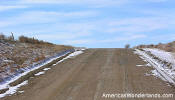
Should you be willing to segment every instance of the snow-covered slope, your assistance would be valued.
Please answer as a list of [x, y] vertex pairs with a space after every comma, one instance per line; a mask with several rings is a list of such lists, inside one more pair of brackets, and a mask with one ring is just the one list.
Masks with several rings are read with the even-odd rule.
[[167, 81], [173, 84], [174, 86], [175, 84], [175, 69], [174, 71], [175, 61], [174, 63], [175, 57], [174, 59], [173, 53], [167, 52], [162, 50], [156, 49], [145, 48], [143, 49], [136, 49], [135, 53], [139, 55], [140, 55], [141, 58], [145, 60], [153, 66], [154, 69], [155, 67], [156, 72], [157, 72], [161, 75], [160, 77], [162, 80], [161, 76], [162, 77]]
[[155, 49], [145, 48], [142, 50], [144, 50], [151, 53], [152, 54], [160, 59], [160, 60], [165, 61], [171, 64], [172, 69], [175, 69], [175, 58], [174, 53], [163, 51], [165, 50]]

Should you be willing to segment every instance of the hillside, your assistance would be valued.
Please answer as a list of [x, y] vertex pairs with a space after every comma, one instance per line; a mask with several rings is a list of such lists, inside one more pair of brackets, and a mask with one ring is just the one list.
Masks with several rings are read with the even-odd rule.
[[163, 80], [168, 82], [174, 85], [175, 85], [175, 41], [173, 42], [172, 42], [164, 44], [159, 43], [158, 45], [140, 45], [136, 47], [135, 46], [136, 54], [137, 54], [145, 61], [149, 62], [153, 67], [154, 70], [152, 71], [154, 75], [162, 79]]
[[175, 52], [175, 41], [172, 42], [163, 44], [161, 43], [160, 43], [156, 45], [153, 44], [149, 45], [141, 45], [134, 47], [137, 48], [155, 48], [167, 51], [168, 52]]
[[[72, 47], [61, 45], [57, 45], [42, 41], [36, 40], [38, 39], [33, 39], [22, 36], [17, 40], [13, 40], [15, 39], [8, 37], [3, 36], [5, 35], [0, 35], [0, 79], [1, 79], [0, 81], [6, 77], [10, 75], [13, 75], [17, 69], [22, 68], [26, 68], [24, 67], [30, 66], [34, 64], [36, 64], [43, 60], [53, 56], [58, 53], [67, 49], [73, 48]], [[29, 40], [31, 41], [28, 41]]]

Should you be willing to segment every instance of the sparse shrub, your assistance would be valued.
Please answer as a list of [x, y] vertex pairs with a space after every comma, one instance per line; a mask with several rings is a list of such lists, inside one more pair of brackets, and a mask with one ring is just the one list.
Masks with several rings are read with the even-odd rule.
[[125, 46], [126, 49], [129, 49], [130, 47], [129, 43], [128, 45], [127, 43]]
[[[19, 42], [24, 43], [38, 44], [42, 44], [43, 45], [44, 44], [46, 46], [54, 45], [52, 43], [46, 42], [42, 40], [35, 39], [34, 37], [32, 38], [27, 37], [22, 35], [23, 36], [19, 36], [18, 39]], [[6, 36], [2, 33], [0, 33], [0, 40], [2, 40], [8, 42], [12, 42], [17, 41], [14, 39], [14, 35], [12, 32], [10, 37], [9, 35], [8, 37]]]
[[4, 40], [5, 41], [10, 42], [14, 41], [14, 36], [13, 35], [6, 37], [8, 36], [6, 36], [2, 33], [0, 33], [0, 40]]
[[41, 61], [41, 60], [45, 59], [45, 56], [43, 55], [40, 56], [35, 58], [34, 61], [35, 62]]
[[8, 39], [6, 40], [10, 41], [14, 41], [14, 38], [11, 36], [10, 36], [6, 38]]
[[38, 44], [50, 44], [52, 43], [44, 42], [44, 41], [33, 38], [26, 37], [22, 35], [22, 36], [19, 37], [19, 41], [23, 43], [27, 43]]
[[153, 48], [155, 46], [152, 44], [151, 43], [150, 48]]
[[0, 35], [0, 40], [4, 40], [5, 38], [5, 34], [4, 36], [1, 32]]
[[168, 52], [172, 52], [173, 50], [173, 48], [171, 47], [167, 47], [165, 50]]
[[15, 63], [20, 65], [24, 63], [24, 61], [28, 58], [26, 57], [27, 58], [23, 57], [13, 57], [11, 58]]
[[25, 43], [33, 43], [34, 42], [33, 39], [26, 37], [22, 35], [22, 36], [19, 37], [19, 41]]
[[37, 57], [34, 59], [34, 62], [38, 62], [40, 59], [41, 58]]
[[172, 47], [173, 45], [173, 43], [169, 43], [168, 42], [167, 47]]
[[40, 56], [40, 60], [42, 60], [46, 58], [43, 54]]

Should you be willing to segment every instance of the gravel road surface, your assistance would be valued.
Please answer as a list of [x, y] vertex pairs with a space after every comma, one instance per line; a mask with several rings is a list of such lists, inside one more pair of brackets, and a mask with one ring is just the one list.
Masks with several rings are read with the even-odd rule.
[[135, 65], [142, 65], [147, 64], [141, 60], [138, 56], [134, 54], [132, 50], [120, 49], [88, 49], [82, 54], [74, 58], [65, 60], [65, 61], [60, 63], [53, 67], [44, 74], [30, 79], [28, 85], [21, 87], [20, 90], [24, 90], [24, 93], [16, 93], [15, 95], [9, 96], [1, 99], [4, 100], [175, 100], [175, 98], [166, 98], [168, 99], [163, 98], [155, 99], [151, 98], [151, 99], [146, 98], [142, 99], [136, 99], [127, 98], [129, 99], [113, 98], [106, 98], [105, 96], [108, 94], [117, 94], [122, 93], [120, 94], [130, 93], [137, 94], [141, 93], [158, 94], [162, 94], [167, 93], [175, 94], [175, 88], [168, 86], [168, 84], [160, 79], [153, 76], [147, 76], [144, 74], [150, 72], [151, 67], [137, 66]]

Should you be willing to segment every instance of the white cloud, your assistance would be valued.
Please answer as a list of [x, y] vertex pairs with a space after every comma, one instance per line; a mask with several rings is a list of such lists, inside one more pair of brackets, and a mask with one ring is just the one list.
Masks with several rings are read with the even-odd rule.
[[[62, 22], [62, 23], [53, 24], [49, 25], [49, 28], [48, 26], [42, 27], [44, 26], [39, 27], [41, 26], [37, 27], [37, 26], [33, 28], [25, 28], [21, 29], [18, 31], [12, 31], [16, 34], [14, 35], [24, 35], [24, 33], [26, 33], [25, 35], [29, 36], [33, 36], [40, 39], [44, 40], [53, 41], [59, 41], [57, 40], [62, 41], [71, 40], [83, 37], [87, 37], [93, 35], [93, 30], [95, 30], [96, 26], [91, 24], [85, 23], [81, 22], [83, 23], [76, 23], [78, 22], [72, 23], [66, 23]], [[36, 33], [34, 34], [29, 34], [31, 33]]]
[[43, 34], [45, 33], [41, 34], [36, 34], [35, 37], [39, 36], [37, 37], [44, 40], [53, 40], [51, 41], [56, 40], [60, 40], [64, 41], [67, 40], [74, 39], [86, 36], [90, 35], [92, 33], [88, 33], [88, 29], [87, 31], [83, 33], [83, 30], [82, 32], [79, 30], [81, 33], [75, 32], [68, 29], [68, 30], [72, 32], [69, 32], [65, 30], [63, 31], [65, 32], [60, 32], [49, 34]]
[[167, 2], [169, 0], [146, 0], [146, 1], [158, 3], [161, 2]]
[[69, 20], [67, 19], [71, 20], [70, 19], [72, 20], [80, 18], [84, 18], [88, 17], [97, 16], [98, 14], [98, 12], [96, 11], [82, 11], [68, 12], [64, 12], [48, 11], [27, 11], [29, 12], [25, 12], [20, 14], [13, 17], [6, 18], [5, 20], [1, 20], [0, 25], [0, 27], [6, 27], [8, 25], [16, 25], [29, 24], [33, 24], [50, 23], [58, 23], [60, 21]]
[[139, 17], [141, 18], [137, 17], [139, 18], [134, 18], [122, 19], [116, 20], [109, 22], [109, 26], [112, 28], [108, 28], [110, 29], [106, 31], [112, 33], [119, 32], [132, 33], [141, 32], [148, 32], [161, 29], [165, 29], [169, 27], [170, 26], [175, 24], [174, 19], [171, 20], [167, 18], [163, 17]]
[[88, 6], [91, 5], [89, 6], [100, 7], [109, 6], [114, 5], [112, 6], [122, 5], [128, 3], [129, 0], [21, 0], [20, 3], [25, 4], [63, 4], [78, 5], [84, 5]]
[[18, 5], [14, 6], [10, 6], [0, 5], [0, 11], [4, 11], [12, 9], [18, 9], [27, 8], [27, 6]]
[[9, 26], [10, 25], [12, 24], [9, 22], [4, 21], [0, 21], [0, 28]]
[[97, 41], [101, 43], [107, 43], [116, 42], [127, 41], [131, 41], [132, 40], [148, 37], [144, 34], [133, 34], [131, 35], [121, 36], [108, 39]]
[[42, 17], [49, 17], [47, 16], [51, 17], [53, 16], [54, 17], [85, 17], [94, 16], [98, 14], [98, 12], [94, 11], [79, 11], [65, 12], [50, 11], [29, 11], [31, 12], [27, 12], [23, 13], [23, 16], [28, 16], [29, 15], [37, 17], [37, 16]]
[[[73, 40], [65, 41], [64, 44], [70, 44], [74, 45], [81, 44], [88, 44], [93, 42], [94, 40], [88, 39], [82, 39], [80, 40]], [[94, 42], [94, 43], [95, 43], [96, 42]]]
[[69, 12], [67, 13], [63, 12], [58, 14], [61, 15], [62, 15], [66, 17], [83, 17], [94, 16], [98, 15], [98, 12], [96, 11], [80, 11], [78, 12]]
[[107, 38], [102, 40], [94, 39], [78, 39], [74, 40], [76, 39], [72, 40], [67, 40], [63, 43], [65, 44], [69, 44], [76, 45], [83, 44], [81, 45], [86, 44], [92, 44], [96, 43], [94, 44], [103, 43], [113, 43], [117, 42], [130, 41], [138, 39], [146, 38], [147, 36], [143, 34], [131, 34], [133, 35], [119, 36], [117, 37], [115, 36], [111, 38]]
[[23, 3], [27, 3], [31, 4], [29, 3], [34, 4], [38, 4], [36, 3], [40, 4], [44, 4], [44, 3], [48, 4], [52, 3], [51, 4], [59, 3], [60, 4], [68, 3], [72, 3], [80, 0], [22, 0], [19, 2]]
[[[152, 17], [146, 18], [139, 17], [141, 18], [132, 18], [124, 19], [126, 18], [121, 19], [117, 19], [105, 20], [105, 19], [93, 21], [79, 22], [57, 22], [57, 19], [59, 19], [60, 13], [54, 12], [27, 12], [29, 13], [22, 15], [24, 16], [17, 16], [17, 20], [15, 20], [14, 25], [19, 24], [30, 23], [49, 22], [53, 23], [48, 27], [44, 27], [32, 29], [27, 29], [23, 31], [26, 33], [30, 31], [30, 33], [35, 33], [37, 32], [41, 34], [32, 35], [40, 39], [46, 40], [49, 41], [56, 41], [58, 40], [65, 44], [80, 44], [101, 43], [109, 43], [123, 41], [129, 41], [147, 37], [143, 33], [148, 32], [154, 30], [166, 28], [170, 25], [172, 21], [168, 21], [168, 19], [161, 18], [155, 17], [157, 18]], [[89, 38], [101, 37], [101, 33], [106, 36], [106, 38], [101, 40], [91, 39]], [[77, 13], [73, 14], [62, 13], [63, 17], [65, 15], [64, 14], [69, 16], [69, 17], [78, 15]], [[34, 16], [32, 17], [28, 16], [30, 15]], [[108, 34], [108, 33], [113, 33], [115, 34]], [[64, 20], [65, 16], [64, 18], [60, 19]], [[52, 33], [50, 34], [45, 34], [47, 33]], [[14, 32], [17, 33], [19, 32]]]
[[146, 2], [156, 3], [165, 2], [169, 0], [142, 0], [144, 1], [138, 0], [131, 0], [133, 1], [127, 0], [20, 0], [20, 2], [18, 3], [23, 4], [61, 4], [76, 5], [86, 5], [87, 7], [91, 6], [89, 7], [105, 7], [116, 6], [114, 7], [121, 6], [127, 4], [128, 4], [132, 3], [137, 4], [141, 2], [145, 3]]

